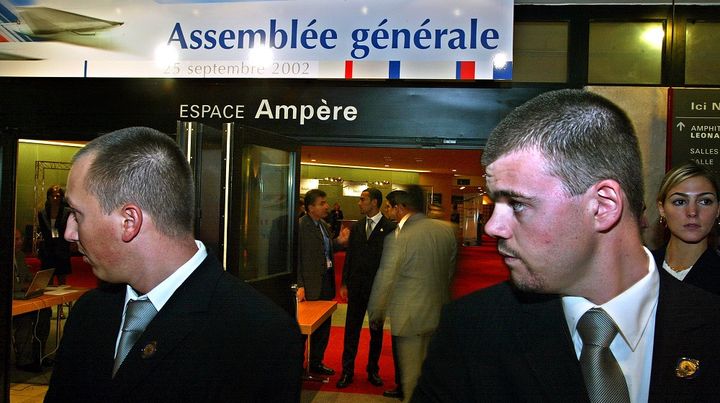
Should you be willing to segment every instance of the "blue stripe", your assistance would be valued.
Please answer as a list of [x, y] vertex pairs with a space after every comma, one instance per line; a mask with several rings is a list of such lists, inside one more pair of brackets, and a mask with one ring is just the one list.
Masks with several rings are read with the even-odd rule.
[[89, 77], [87, 75], [88, 66], [88, 62], [86, 59], [84, 62], [84, 70], [83, 77], [85, 78]]
[[392, 60], [390, 61], [389, 62], [389, 73], [388, 77], [391, 79], [399, 79], [400, 77], [400, 61]]
[[456, 61], [456, 79], [461, 79], [461, 63], [460, 61]]
[[512, 80], [513, 61], [508, 61], [502, 68], [498, 68], [493, 65], [493, 80]]
[[0, 2], [0, 22], [8, 23], [11, 22], [16, 22], [18, 19], [9, 9], [4, 6], [4, 2]]

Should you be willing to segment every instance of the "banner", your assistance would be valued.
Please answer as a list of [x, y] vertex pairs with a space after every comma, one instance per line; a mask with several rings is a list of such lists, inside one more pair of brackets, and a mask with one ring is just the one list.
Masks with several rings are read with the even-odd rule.
[[263, 1], [183, 0], [130, 0], [126, 1], [68, 0], [0, 0], [0, 76], [201, 78], [426, 79], [509, 80], [512, 76], [513, 0], [393, 0], [267, 0]]

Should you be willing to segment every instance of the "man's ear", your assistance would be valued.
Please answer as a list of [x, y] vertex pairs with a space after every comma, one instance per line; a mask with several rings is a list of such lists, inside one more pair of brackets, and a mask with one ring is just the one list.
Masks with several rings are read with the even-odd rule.
[[625, 201], [623, 192], [618, 182], [610, 179], [606, 179], [596, 183], [592, 188], [593, 195], [596, 203], [595, 220], [596, 229], [601, 232], [605, 232], [609, 230], [619, 222], [622, 216]]
[[126, 204], [121, 208], [122, 222], [122, 238], [123, 242], [130, 242], [139, 234], [143, 223], [143, 214], [141, 208], [134, 204]]

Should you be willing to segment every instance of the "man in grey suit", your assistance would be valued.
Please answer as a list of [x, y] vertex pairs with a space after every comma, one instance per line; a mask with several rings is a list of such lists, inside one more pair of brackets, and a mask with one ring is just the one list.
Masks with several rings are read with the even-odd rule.
[[[335, 298], [334, 258], [334, 251], [336, 247], [346, 244], [349, 233], [349, 229], [343, 229], [338, 237], [333, 240], [331, 228], [324, 219], [328, 216], [329, 209], [326, 193], [318, 189], [312, 189], [306, 193], [304, 199], [305, 209], [307, 214], [300, 218], [298, 233], [298, 266], [297, 281], [298, 287], [297, 296], [298, 302], [309, 300], [331, 300]], [[309, 368], [313, 372], [324, 375], [333, 375], [336, 371], [324, 365], [323, 360], [325, 350], [329, 340], [332, 318], [328, 318], [313, 334], [310, 347]]]
[[379, 269], [374, 282], [368, 309], [371, 326], [376, 328], [381, 326], [386, 316], [391, 317], [391, 332], [399, 361], [404, 396], [396, 396], [409, 399], [417, 381], [429, 341], [438, 324], [442, 306], [450, 300], [450, 285], [455, 269], [457, 246], [452, 227], [426, 217], [424, 211], [422, 190], [418, 187], [412, 187], [406, 192], [401, 192], [396, 195], [395, 216], [399, 221], [395, 233], [387, 237]]

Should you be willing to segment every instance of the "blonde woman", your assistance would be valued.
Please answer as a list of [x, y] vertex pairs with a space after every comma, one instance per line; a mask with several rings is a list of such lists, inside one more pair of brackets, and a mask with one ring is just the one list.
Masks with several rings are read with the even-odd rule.
[[653, 252], [660, 274], [670, 274], [677, 279], [720, 295], [720, 257], [709, 239], [713, 233], [720, 214], [720, 206], [718, 202], [718, 187], [713, 175], [703, 167], [691, 161], [668, 172], [662, 181], [657, 198], [657, 204], [660, 215], [660, 222], [664, 224], [669, 234], [669, 241], [664, 247]]

